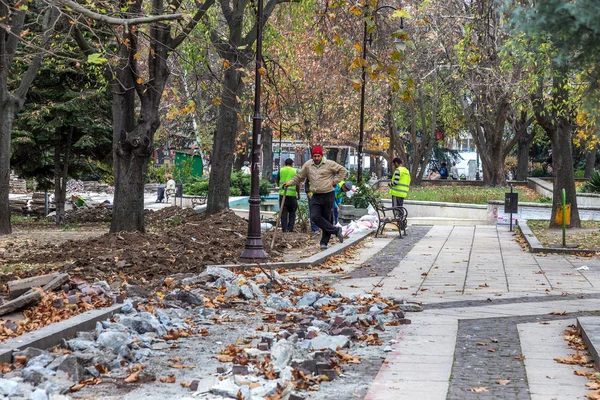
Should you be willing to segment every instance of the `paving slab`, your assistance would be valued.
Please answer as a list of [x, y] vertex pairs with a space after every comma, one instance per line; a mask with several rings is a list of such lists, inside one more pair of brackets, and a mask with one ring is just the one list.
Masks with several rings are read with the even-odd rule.
[[557, 321], [548, 321], [547, 324], [529, 323], [517, 325], [525, 366], [531, 399], [538, 400], [553, 398], [559, 400], [584, 399], [588, 391], [584, 385], [589, 381], [584, 377], [575, 375], [574, 370], [586, 369], [580, 366], [557, 363], [553, 358], [566, 357], [570, 354], [574, 354], [573, 350], [569, 348], [564, 338], [564, 331], [570, 325], [575, 324], [576, 319], [564, 319]]

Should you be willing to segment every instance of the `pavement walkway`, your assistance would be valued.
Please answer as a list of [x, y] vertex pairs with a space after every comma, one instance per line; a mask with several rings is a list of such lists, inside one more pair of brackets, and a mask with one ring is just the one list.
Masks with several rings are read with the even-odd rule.
[[[346, 295], [378, 291], [386, 296], [423, 304], [424, 312], [407, 314], [413, 324], [402, 327], [365, 398], [370, 400], [397, 399], [583, 399], [588, 392], [585, 387], [587, 378], [573, 374], [582, 366], [559, 364], [553, 360], [572, 353], [563, 337], [565, 328], [576, 323], [576, 317], [600, 315], [600, 258], [569, 255], [533, 254], [523, 249], [507, 226], [454, 226], [414, 227], [410, 233], [421, 237], [407, 249], [400, 238], [375, 239], [379, 253], [369, 250], [370, 257], [362, 264], [378, 272], [377, 257], [385, 253], [385, 273], [363, 275], [337, 281], [335, 289]], [[399, 256], [393, 258], [394, 249], [398, 249]]]

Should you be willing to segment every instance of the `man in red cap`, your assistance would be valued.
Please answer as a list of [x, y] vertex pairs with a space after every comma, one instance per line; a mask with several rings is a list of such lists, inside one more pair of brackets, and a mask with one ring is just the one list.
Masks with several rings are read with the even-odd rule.
[[343, 242], [342, 228], [338, 228], [331, 223], [332, 219], [333, 208], [335, 200], [334, 189], [335, 185], [344, 179], [347, 174], [347, 170], [342, 166], [333, 161], [324, 159], [323, 154], [323, 150], [321, 146], [314, 146], [312, 150], [312, 160], [307, 161], [302, 167], [299, 173], [294, 176], [291, 180], [283, 184], [284, 187], [291, 186], [296, 186], [308, 178], [311, 186], [311, 190], [313, 194], [310, 207], [311, 220], [322, 230], [322, 235], [320, 243], [321, 249], [326, 249], [331, 235], [336, 235], [340, 242]]

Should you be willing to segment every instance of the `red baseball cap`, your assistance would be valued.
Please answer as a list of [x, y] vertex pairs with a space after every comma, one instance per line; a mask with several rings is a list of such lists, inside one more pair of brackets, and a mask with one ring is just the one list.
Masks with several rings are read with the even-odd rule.
[[322, 147], [317, 145], [318, 146], [314, 146], [312, 150], [312, 155], [318, 154], [323, 155], [323, 151]]

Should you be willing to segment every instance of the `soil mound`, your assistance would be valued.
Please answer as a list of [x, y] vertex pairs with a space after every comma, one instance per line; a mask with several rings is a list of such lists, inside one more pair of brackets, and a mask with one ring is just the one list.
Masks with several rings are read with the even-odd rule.
[[[176, 273], [199, 273], [209, 264], [237, 264], [245, 245], [248, 226], [247, 221], [237, 216], [230, 209], [208, 217], [174, 207], [151, 213], [148, 221], [156, 226], [172, 226], [159, 232], [138, 233], [134, 232], [108, 233], [97, 237], [80, 240], [70, 240], [58, 245], [42, 245], [30, 248], [15, 262], [37, 263], [48, 266], [52, 263], [53, 271], [57, 269], [56, 265], [65, 262], [58, 270], [63, 271], [90, 281], [101, 280], [110, 281], [116, 277], [139, 283], [158, 283], [167, 276]], [[270, 261], [278, 260], [284, 250], [305, 247], [308, 241], [306, 233], [286, 233], [283, 241], [281, 233], [273, 251], [269, 251]], [[263, 243], [266, 251], [271, 243], [272, 232], [263, 233]], [[35, 270], [30, 275], [40, 274], [40, 270]]]

